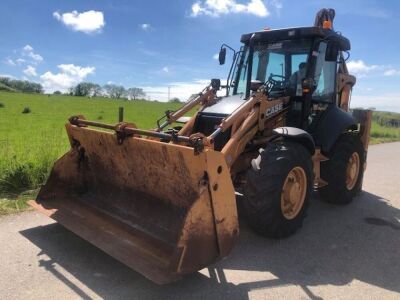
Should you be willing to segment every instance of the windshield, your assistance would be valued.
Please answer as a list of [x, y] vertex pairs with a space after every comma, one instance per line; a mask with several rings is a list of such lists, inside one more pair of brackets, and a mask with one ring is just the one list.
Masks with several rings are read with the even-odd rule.
[[[266, 84], [269, 89], [270, 95], [275, 93], [278, 96], [283, 96], [287, 94], [301, 96], [302, 94], [301, 82], [306, 76], [308, 56], [311, 48], [312, 40], [284, 40], [272, 43], [261, 43], [254, 46], [254, 50], [252, 58], [252, 70], [251, 79], [252, 83]], [[247, 81], [247, 71], [249, 63], [249, 47], [243, 47], [235, 68], [235, 73], [229, 85], [234, 88], [230, 90], [230, 94], [242, 94], [246, 93]]]

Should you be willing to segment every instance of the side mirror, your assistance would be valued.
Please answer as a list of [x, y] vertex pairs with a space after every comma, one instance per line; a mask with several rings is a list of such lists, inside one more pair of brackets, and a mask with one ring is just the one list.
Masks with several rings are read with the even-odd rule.
[[219, 64], [221, 65], [225, 64], [226, 54], [226, 48], [221, 48], [219, 54]]
[[219, 90], [221, 86], [221, 82], [220, 79], [211, 79], [211, 85], [213, 89], [217, 91]]
[[330, 62], [333, 61], [337, 61], [340, 48], [338, 43], [333, 41], [329, 41], [327, 45], [325, 56], [325, 60]]

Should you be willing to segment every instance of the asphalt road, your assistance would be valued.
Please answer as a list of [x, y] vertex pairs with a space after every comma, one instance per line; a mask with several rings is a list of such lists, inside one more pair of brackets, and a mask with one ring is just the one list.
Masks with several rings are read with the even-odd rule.
[[0, 218], [0, 299], [74, 299], [78, 298], [89, 299], [95, 298], [118, 299], [186, 299], [190, 298], [225, 299], [334, 299], [400, 299], [400, 142], [370, 147], [367, 170], [364, 183], [364, 192], [348, 206], [334, 206], [321, 202], [315, 194], [303, 229], [294, 236], [280, 241], [261, 238], [250, 231], [241, 219], [241, 237], [236, 247], [228, 258], [180, 281], [167, 286], [157, 286], [47, 218], [35, 212], [29, 212]]

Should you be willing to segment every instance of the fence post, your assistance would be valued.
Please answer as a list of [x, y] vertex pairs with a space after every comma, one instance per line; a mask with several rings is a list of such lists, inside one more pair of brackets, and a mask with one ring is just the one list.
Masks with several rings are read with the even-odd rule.
[[118, 118], [119, 122], [123, 122], [124, 116], [124, 107], [119, 107], [119, 120]]

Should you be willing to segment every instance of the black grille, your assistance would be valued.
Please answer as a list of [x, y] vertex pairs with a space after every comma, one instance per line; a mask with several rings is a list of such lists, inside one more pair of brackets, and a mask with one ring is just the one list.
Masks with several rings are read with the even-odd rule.
[[[193, 129], [193, 134], [198, 132], [208, 136], [214, 132], [218, 127], [221, 122], [227, 115], [223, 114], [209, 113], [199, 113], [196, 118]], [[220, 151], [229, 140], [231, 135], [231, 128], [224, 132], [219, 134], [215, 139], [214, 144], [214, 150]]]

